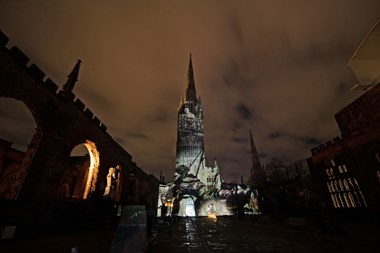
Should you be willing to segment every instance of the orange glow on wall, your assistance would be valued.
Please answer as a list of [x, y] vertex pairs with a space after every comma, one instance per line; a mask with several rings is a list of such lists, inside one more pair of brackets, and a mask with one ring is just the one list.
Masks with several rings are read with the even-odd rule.
[[100, 161], [99, 157], [99, 153], [97, 150], [95, 143], [92, 142], [88, 140], [87, 139], [85, 144], [84, 142], [85, 147], [88, 149], [90, 157], [90, 165], [88, 173], [87, 179], [83, 196], [83, 199], [87, 199], [89, 193], [95, 191]]

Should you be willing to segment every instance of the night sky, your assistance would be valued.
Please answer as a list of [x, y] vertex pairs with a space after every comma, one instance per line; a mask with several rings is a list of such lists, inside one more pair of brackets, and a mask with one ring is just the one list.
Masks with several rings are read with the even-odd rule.
[[[222, 180], [239, 181], [241, 173], [247, 179], [251, 164], [250, 157], [249, 128], [251, 130], [263, 164], [275, 156], [288, 163], [311, 156], [310, 149], [340, 134], [333, 115], [360, 95], [361, 91], [349, 91], [357, 81], [347, 64], [366, 33], [380, 17], [380, 0], [268, 1], [174, 1], [115, 1], [73, 0], [57, 1], [39, 0], [12, 1], [0, 0], [0, 28], [10, 39], [9, 47], [16, 45], [55, 82], [61, 87], [78, 58], [83, 62], [74, 92], [107, 127], [112, 137], [132, 155], [133, 159], [144, 171], [158, 176], [162, 169], [168, 181], [172, 179], [175, 165], [177, 110], [181, 96], [185, 93], [189, 55], [192, 54], [197, 94], [202, 99], [204, 110], [205, 147], [207, 164], [212, 165], [216, 157], [222, 172]], [[0, 98], [0, 137], [15, 142], [14, 147], [24, 149], [29, 142], [36, 126], [26, 107], [10, 99]]]

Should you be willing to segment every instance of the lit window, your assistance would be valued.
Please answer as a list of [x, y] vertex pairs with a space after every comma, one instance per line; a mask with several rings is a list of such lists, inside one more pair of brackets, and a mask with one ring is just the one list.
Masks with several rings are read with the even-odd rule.
[[336, 202], [335, 197], [334, 198], [333, 194], [330, 194], [334, 207], [334, 208], [338, 208], [338, 206]]
[[327, 185], [327, 186], [330, 193], [332, 193], [333, 192], [328, 182]]
[[340, 190], [342, 191], [346, 190], [345, 189], [343, 186], [341, 179], [338, 180]]
[[350, 191], [350, 188], [348, 184], [346, 179], [343, 179], [343, 183], [345, 187], [346, 191]]
[[360, 187], [356, 179], [357, 178], [353, 178], [354, 181], [358, 189], [360, 190]]
[[346, 205], [349, 209], [351, 206], [351, 205], [348, 198], [346, 193], [343, 193], [343, 195], [345, 202]]
[[350, 191], [348, 194], [349, 200], [350, 198], [350, 202], [352, 206], [353, 207], [355, 207], [353, 208], [357, 207], [355, 203], [354, 199]]
[[344, 205], [344, 203], [340, 193], [338, 193], [339, 202], [342, 208], [346, 207]]
[[339, 192], [338, 184], [336, 180], [334, 182], [334, 186], [336, 191]]

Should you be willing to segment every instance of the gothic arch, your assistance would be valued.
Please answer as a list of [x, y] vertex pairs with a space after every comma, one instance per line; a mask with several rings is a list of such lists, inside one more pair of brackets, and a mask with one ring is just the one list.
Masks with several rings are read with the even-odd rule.
[[[71, 152], [68, 164], [60, 183], [59, 192], [59, 197], [67, 197], [72, 198], [87, 199], [95, 190], [98, 176], [100, 161], [100, 155], [98, 150], [94, 142], [87, 139], [85, 142], [75, 145]], [[80, 155], [74, 152], [80, 147], [83, 147], [85, 154]]]
[[0, 198], [11, 199], [16, 199], [18, 195], [22, 182], [29, 168], [34, 153], [38, 146], [41, 135], [38, 126], [38, 122], [30, 109], [24, 102], [14, 98], [8, 97], [0, 98], [0, 107], [2, 111], [0, 114], [0, 120], [2, 124], [0, 131], [0, 138], [3, 138], [0, 144], [1, 151], [0, 156]]

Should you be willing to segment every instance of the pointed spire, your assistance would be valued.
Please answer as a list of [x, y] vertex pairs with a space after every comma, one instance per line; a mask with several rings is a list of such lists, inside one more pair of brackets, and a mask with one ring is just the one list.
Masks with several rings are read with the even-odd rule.
[[252, 156], [254, 153], [257, 153], [257, 149], [256, 149], [254, 141], [252, 135], [251, 129], [249, 129], [250, 134], [250, 138], [251, 152]]
[[186, 92], [186, 100], [189, 101], [195, 101], [196, 99], [196, 93], [194, 77], [193, 71], [192, 60], [191, 54], [190, 53], [190, 58], [189, 63], [187, 80], [188, 82], [188, 86]]
[[82, 62], [81, 60], [77, 60], [77, 62], [68, 76], [67, 76], [68, 78], [62, 89], [63, 93], [68, 94], [66, 93], [72, 92], [75, 84], [78, 80], [80, 66]]
[[258, 171], [260, 171], [262, 167], [260, 162], [258, 153], [252, 136], [251, 129], [249, 129], [250, 135], [251, 154], [252, 163], [251, 174], [253, 174]]

